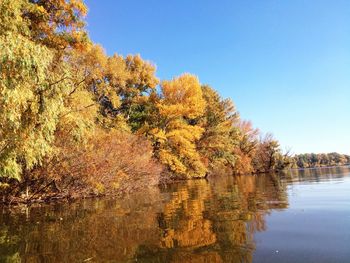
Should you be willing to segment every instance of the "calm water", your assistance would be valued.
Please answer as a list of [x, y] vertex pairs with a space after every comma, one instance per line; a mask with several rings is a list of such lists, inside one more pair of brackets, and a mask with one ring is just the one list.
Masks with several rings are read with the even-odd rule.
[[312, 262], [350, 262], [350, 169], [344, 168], [337, 168], [299, 171], [295, 171], [282, 175], [227, 177], [183, 182], [160, 188], [155, 187], [121, 200], [88, 200], [67, 204], [61, 204], [25, 209], [0, 210], [0, 262], [192, 262], [281, 262], [285, 263]]

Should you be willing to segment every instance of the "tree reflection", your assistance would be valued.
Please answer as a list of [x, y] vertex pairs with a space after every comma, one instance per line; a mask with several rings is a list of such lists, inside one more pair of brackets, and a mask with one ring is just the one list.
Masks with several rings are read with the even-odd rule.
[[348, 166], [340, 166], [336, 167], [325, 167], [321, 168], [299, 169], [295, 169], [288, 171], [284, 172], [282, 176], [283, 180], [288, 181], [289, 184], [296, 182], [317, 182], [330, 180], [343, 178], [344, 176], [348, 175], [350, 171], [350, 167]]
[[265, 216], [273, 208], [282, 209], [288, 207], [285, 185], [276, 183], [273, 175], [266, 176], [243, 176], [232, 178], [225, 178], [218, 182], [215, 193], [212, 199], [210, 213], [210, 217], [213, 223], [218, 242], [218, 250], [224, 262], [252, 262], [254, 249], [255, 251], [254, 232], [266, 230]]
[[[253, 234], [257, 231], [264, 231], [266, 227], [264, 217], [272, 208], [282, 209], [287, 207], [286, 185], [280, 183], [275, 175], [259, 176], [220, 177], [210, 181], [203, 180], [189, 181], [171, 185], [163, 190], [163, 194], [169, 193], [171, 197], [164, 207], [163, 212], [158, 215], [159, 226], [162, 231], [158, 250], [153, 251], [153, 260], [159, 262], [251, 262], [255, 247]], [[139, 261], [152, 252], [144, 248], [137, 256]]]
[[12, 259], [19, 253], [19, 262], [82, 262], [86, 259], [90, 262], [104, 262], [108, 261], [121, 262], [132, 258], [140, 244], [150, 244], [158, 242], [159, 233], [155, 216], [161, 208], [161, 203], [153, 198], [159, 199], [159, 192], [156, 188], [123, 200], [88, 200], [70, 204], [59, 204], [30, 209], [28, 213], [17, 210], [0, 214], [0, 262], [18, 262]]
[[195, 180], [176, 183], [158, 188], [152, 188], [120, 200], [87, 200], [69, 204], [59, 204], [27, 209], [20, 208], [0, 211], [0, 262], [82, 262], [86, 260], [94, 262], [252, 262], [256, 246], [253, 235], [257, 232], [267, 230], [265, 218], [272, 211], [288, 208], [288, 202], [286, 189], [289, 184], [300, 181], [312, 181], [344, 176], [349, 173], [349, 169], [338, 168], [321, 173], [316, 171], [292, 172], [281, 177], [274, 174], [256, 176], [218, 177], [208, 180]]
[[212, 231], [212, 224], [210, 220], [204, 217], [205, 208], [205, 201], [210, 198], [211, 190], [209, 184], [204, 180], [198, 180], [194, 181], [190, 181], [185, 184], [173, 185], [170, 190], [172, 194], [171, 200], [165, 204], [163, 213], [160, 214], [158, 218], [159, 224], [163, 231], [163, 235], [161, 239], [161, 248], [187, 247], [196, 248], [215, 243], [216, 239], [215, 235]]

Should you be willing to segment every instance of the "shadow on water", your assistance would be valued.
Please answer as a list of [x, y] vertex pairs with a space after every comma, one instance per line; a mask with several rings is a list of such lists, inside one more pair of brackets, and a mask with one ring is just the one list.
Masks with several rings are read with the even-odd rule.
[[161, 262], [252, 262], [256, 244], [253, 234], [267, 230], [266, 216], [273, 211], [282, 211], [288, 209], [288, 185], [300, 182], [312, 182], [340, 178], [349, 173], [349, 169], [344, 167], [318, 170], [292, 171], [281, 175], [272, 174], [259, 176], [243, 176], [235, 177], [225, 176], [213, 178], [209, 180], [198, 180], [175, 183], [165, 187], [148, 189], [140, 193], [136, 193], [122, 200], [85, 200], [69, 204], [57, 204], [40, 207], [4, 209], [0, 215], [0, 262]]

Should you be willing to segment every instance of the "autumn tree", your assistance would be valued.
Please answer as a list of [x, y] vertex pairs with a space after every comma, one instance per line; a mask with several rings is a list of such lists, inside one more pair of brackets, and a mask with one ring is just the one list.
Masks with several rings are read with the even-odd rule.
[[57, 51], [56, 55], [64, 55], [68, 48], [80, 49], [84, 47], [88, 37], [85, 28], [85, 22], [83, 18], [87, 13], [87, 8], [83, 1], [84, 0], [20, 0], [22, 1], [14, 0], [21, 3], [21, 16], [25, 19], [28, 24], [28, 29], [31, 33], [27, 36], [34, 42], [42, 44]]
[[204, 115], [200, 120], [200, 126], [205, 130], [199, 142], [199, 150], [201, 154], [206, 160], [209, 170], [214, 170], [226, 168], [229, 168], [233, 169], [236, 159], [234, 151], [235, 146], [238, 144], [237, 137], [238, 129], [233, 125], [238, 119], [238, 114], [233, 103], [230, 99], [222, 99], [217, 91], [206, 85], [202, 87], [203, 96], [206, 102], [206, 106]]
[[235, 153], [237, 157], [234, 172], [238, 174], [248, 174], [254, 172], [254, 168], [252, 164], [252, 160], [256, 150], [258, 144], [258, 140], [259, 130], [254, 128], [253, 127], [251, 122], [247, 121], [239, 120], [236, 124], [238, 131], [238, 144], [235, 148]]
[[148, 117], [153, 109], [154, 103], [153, 98], [156, 97], [156, 87], [159, 83], [158, 79], [155, 75], [156, 67], [151, 63], [142, 59], [140, 55], [128, 55], [124, 60], [129, 77], [126, 81], [125, 85], [121, 86], [118, 93], [122, 101], [120, 109], [131, 127], [133, 131], [137, 130], [146, 122]]
[[[44, 157], [53, 152], [53, 146], [54, 136], [60, 117], [71, 111], [64, 102], [65, 98], [73, 88], [74, 84], [71, 73], [65, 59], [58, 59], [57, 53], [62, 52], [53, 42], [68, 38], [73, 38], [79, 31], [79, 27], [75, 24], [84, 12], [82, 3], [76, 1], [64, 7], [57, 15], [53, 14], [58, 10], [48, 4], [51, 2], [57, 4], [63, 1], [25, 1], [17, 0], [11, 1], [5, 0], [0, 3], [1, 16], [0, 45], [1, 67], [0, 91], [1, 95], [0, 112], [0, 121], [2, 125], [0, 132], [0, 158], [1, 176], [8, 177], [20, 178], [22, 171], [28, 170], [40, 163]], [[74, 15], [74, 19], [69, 17], [68, 13]], [[45, 23], [47, 24], [47, 29], [42, 29]], [[38, 22], [38, 16], [44, 21]], [[62, 19], [56, 17], [62, 15]]]
[[[47, 173], [39, 174], [32, 171], [47, 163], [56, 156], [62, 154], [62, 145], [59, 141], [72, 145], [71, 150], [76, 150], [73, 145], [88, 142], [94, 131], [97, 109], [97, 104], [91, 91], [85, 81], [91, 76], [99, 71], [94, 63], [80, 63], [84, 60], [94, 61], [88, 57], [90, 42], [79, 37], [84, 34], [82, 18], [85, 13], [86, 9], [81, 1], [25, 1], [21, 0], [9, 1], [5, 0], [0, 3], [1, 16], [0, 44], [1, 68], [0, 91], [1, 95], [0, 110], [0, 171], [1, 183], [19, 185], [17, 190], [22, 191], [22, 185], [26, 186], [27, 197], [33, 184], [41, 184], [50, 179]], [[84, 66], [90, 66], [89, 70], [80, 70]]]
[[[82, 0], [1, 0], [0, 6], [0, 185], [22, 183], [17, 189], [20, 196], [25, 184], [27, 197], [30, 187], [37, 190], [39, 183], [45, 185], [60, 181], [64, 178], [82, 179], [89, 169], [94, 172], [89, 178], [92, 186], [100, 182], [113, 181], [111, 177], [129, 173], [124, 179], [133, 174], [150, 174], [139, 170], [145, 160], [152, 164], [154, 155], [175, 177], [186, 178], [203, 177], [213, 170], [224, 168], [239, 174], [270, 170], [284, 166], [286, 157], [280, 154], [277, 140], [258, 141], [259, 130], [253, 128], [251, 123], [240, 119], [232, 101], [221, 97], [216, 91], [208, 86], [201, 86], [198, 78], [190, 74], [184, 74], [169, 81], [160, 82], [156, 75], [156, 66], [139, 55], [129, 55], [125, 57], [119, 54], [108, 56], [102, 46], [94, 44], [89, 38], [86, 31], [84, 17], [88, 9]], [[333, 153], [323, 157], [313, 154], [297, 157], [295, 162], [308, 166], [331, 164], [343, 164], [350, 161], [348, 157]], [[140, 160], [138, 165], [130, 163], [137, 169], [126, 169], [117, 162], [123, 148], [129, 158]], [[137, 151], [134, 141], [148, 146], [145, 155]], [[151, 141], [153, 153], [150, 146], [139, 136], [144, 136]], [[101, 180], [98, 169], [104, 176], [107, 180]], [[117, 145], [120, 149], [110, 147], [109, 143]], [[85, 163], [79, 163], [79, 158], [86, 159]]]
[[144, 60], [138, 55], [129, 55], [125, 58], [118, 54], [108, 57], [101, 46], [91, 44], [83, 51], [79, 51], [78, 58], [74, 63], [76, 69], [75, 72], [82, 74], [82, 81], [94, 95], [96, 101], [100, 106], [100, 111], [99, 122], [106, 128], [119, 128], [128, 129], [126, 122], [133, 131], [138, 130], [146, 120], [149, 115], [150, 108], [155, 107], [150, 98], [155, 96], [156, 91], [156, 87], [159, 81], [155, 75], [155, 67], [149, 62]]
[[253, 163], [254, 171], [257, 173], [269, 172], [273, 171], [277, 168], [278, 160], [279, 159], [281, 154], [278, 141], [277, 141], [273, 138], [272, 134], [268, 133], [264, 137], [260, 138], [259, 142], [258, 142], [252, 162]]
[[198, 120], [204, 113], [206, 105], [202, 95], [202, 90], [198, 78], [189, 74], [184, 74], [170, 81], [163, 81], [161, 85], [162, 92], [161, 99], [157, 105], [158, 111], [158, 120], [156, 127], [151, 127], [146, 133], [153, 141], [156, 155], [163, 164], [167, 165], [170, 171], [179, 177], [186, 178], [203, 177], [206, 173], [206, 168], [197, 149], [197, 143], [203, 133], [204, 129], [198, 125]]

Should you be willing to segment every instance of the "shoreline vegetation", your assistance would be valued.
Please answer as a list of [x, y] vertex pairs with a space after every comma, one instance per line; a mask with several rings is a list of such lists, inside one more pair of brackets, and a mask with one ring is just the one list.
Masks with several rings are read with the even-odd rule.
[[294, 156], [293, 159], [294, 164], [293, 167], [302, 168], [312, 168], [325, 167], [342, 166], [346, 166], [350, 165], [350, 156], [334, 152], [332, 153], [325, 153], [317, 154], [313, 153], [299, 154]]
[[309, 167], [313, 165], [337, 165], [350, 160], [348, 156], [332, 154], [326, 155], [299, 155], [293, 158], [290, 153], [282, 151], [277, 140], [270, 134], [263, 134], [248, 121], [242, 120], [232, 101], [221, 97], [212, 87], [200, 83], [197, 76], [185, 73], [170, 80], [159, 80], [156, 76], [156, 66], [150, 62], [143, 60], [140, 55], [107, 55], [101, 46], [92, 42], [86, 30], [84, 18], [88, 9], [82, 0], [61, 1], [57, 0], [1, 0], [0, 8], [0, 203], [7, 204], [41, 202], [59, 199], [72, 199], [96, 196], [119, 195], [171, 180], [202, 178], [219, 174], [239, 175], [264, 173], [288, 169], [296, 166]]

